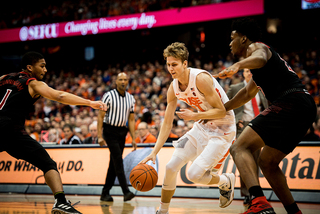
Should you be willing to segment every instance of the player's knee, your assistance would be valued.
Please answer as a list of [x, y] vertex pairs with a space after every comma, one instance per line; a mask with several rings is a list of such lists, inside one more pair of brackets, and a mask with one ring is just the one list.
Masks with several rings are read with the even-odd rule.
[[263, 170], [268, 169], [273, 169], [271, 168], [276, 167], [279, 165], [276, 163], [271, 159], [266, 157], [261, 157], [261, 155], [258, 159], [258, 163], [259, 167]]
[[230, 149], [230, 153], [233, 158], [236, 154], [237, 149], [235, 148], [238, 147], [234, 144], [232, 145], [231, 145]]
[[180, 169], [178, 168], [173, 164], [168, 163], [166, 166], [166, 174], [170, 173], [171, 174], [177, 173]]
[[[201, 168], [195, 164], [192, 164], [189, 169], [187, 173], [187, 175], [190, 181], [194, 182], [195, 183], [203, 183], [202, 179], [205, 171]], [[204, 184], [207, 184], [207, 180], [206, 183]]]

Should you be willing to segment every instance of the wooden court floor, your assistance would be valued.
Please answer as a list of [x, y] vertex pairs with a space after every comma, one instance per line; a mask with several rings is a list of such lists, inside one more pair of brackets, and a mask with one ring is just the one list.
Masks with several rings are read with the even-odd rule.
[[[155, 214], [156, 210], [159, 205], [160, 197], [136, 197], [132, 200], [128, 202], [123, 202], [123, 196], [114, 196], [114, 202], [100, 202], [100, 196], [90, 196], [68, 195], [67, 197], [72, 203], [81, 202], [74, 207], [84, 214]], [[0, 214], [50, 214], [54, 201], [53, 196], [49, 195], [21, 194], [0, 194]], [[238, 200], [234, 200], [230, 206], [223, 209], [219, 207], [219, 203], [217, 199], [205, 199], [183, 198], [173, 198], [170, 207], [170, 214], [208, 214], [219, 213], [228, 214], [241, 213], [243, 212], [242, 201]], [[298, 205], [304, 214], [320, 214], [320, 205], [318, 204], [299, 203]], [[286, 212], [282, 206], [282, 204], [278, 202], [271, 202], [277, 214], [286, 214]]]

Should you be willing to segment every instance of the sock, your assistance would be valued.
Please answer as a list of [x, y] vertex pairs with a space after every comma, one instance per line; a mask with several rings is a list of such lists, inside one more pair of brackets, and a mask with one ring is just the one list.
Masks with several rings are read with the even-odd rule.
[[160, 214], [164, 213], [165, 214], [168, 212], [169, 207], [170, 203], [166, 203], [160, 202], [160, 207], [159, 208]]
[[54, 194], [55, 200], [56, 198], [58, 202], [62, 203], [66, 203], [67, 202], [65, 196], [64, 191], [59, 191], [61, 192], [57, 192]]
[[300, 210], [297, 205], [295, 201], [293, 204], [286, 206], [283, 207], [286, 209], [286, 210], [288, 214], [294, 214], [300, 211]]
[[249, 192], [252, 197], [253, 195], [253, 198], [257, 197], [264, 196], [262, 189], [260, 186], [251, 186], [253, 187], [249, 188]]
[[220, 185], [228, 182], [228, 178], [224, 175], [222, 175], [224, 174], [220, 175], [220, 179], [218, 183], [218, 186], [220, 186]]

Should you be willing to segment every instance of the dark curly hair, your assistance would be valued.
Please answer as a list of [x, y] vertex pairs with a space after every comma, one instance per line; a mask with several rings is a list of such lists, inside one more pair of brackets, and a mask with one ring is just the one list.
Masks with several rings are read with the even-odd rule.
[[44, 59], [43, 55], [37, 52], [30, 51], [23, 55], [21, 62], [21, 65], [22, 69], [26, 69], [27, 65], [33, 65], [37, 63], [40, 59]]
[[248, 18], [242, 18], [240, 19], [234, 20], [232, 24], [231, 30], [236, 32], [245, 36], [247, 36], [247, 38], [254, 42], [260, 41], [262, 35], [261, 30], [258, 24], [254, 19]]

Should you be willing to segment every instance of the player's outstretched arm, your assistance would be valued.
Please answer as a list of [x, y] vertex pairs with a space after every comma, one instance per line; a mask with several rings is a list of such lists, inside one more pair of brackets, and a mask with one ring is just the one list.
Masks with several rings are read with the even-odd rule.
[[70, 93], [53, 89], [50, 87], [45, 83], [41, 81], [34, 80], [29, 83], [29, 92], [32, 97], [34, 97], [38, 95], [40, 95], [48, 99], [56, 101], [64, 104], [75, 105], [80, 105], [89, 106], [95, 109], [105, 110], [106, 112], [107, 108], [106, 104], [101, 101], [92, 101], [88, 99], [85, 99]]
[[247, 51], [247, 57], [240, 61], [235, 63], [234, 64], [215, 75], [212, 75], [216, 78], [220, 78], [222, 79], [229, 78], [240, 70], [245, 68], [250, 69], [255, 69], [263, 67], [271, 56], [272, 54], [268, 47], [265, 45], [261, 43], [254, 43], [249, 46], [249, 47]]
[[258, 93], [259, 89], [255, 83], [252, 78], [251, 78], [249, 82], [245, 87], [238, 91], [238, 92], [234, 97], [224, 104], [225, 107], [227, 111], [235, 109], [240, 107], [249, 101]]
[[139, 163], [145, 163], [150, 160], [152, 160], [155, 165], [156, 156], [166, 141], [167, 140], [172, 128], [172, 125], [175, 111], [177, 104], [177, 98], [175, 97], [173, 88], [172, 84], [171, 84], [168, 90], [167, 95], [167, 107], [165, 113], [164, 120], [161, 126], [158, 138], [154, 148], [150, 155], [149, 155]]

